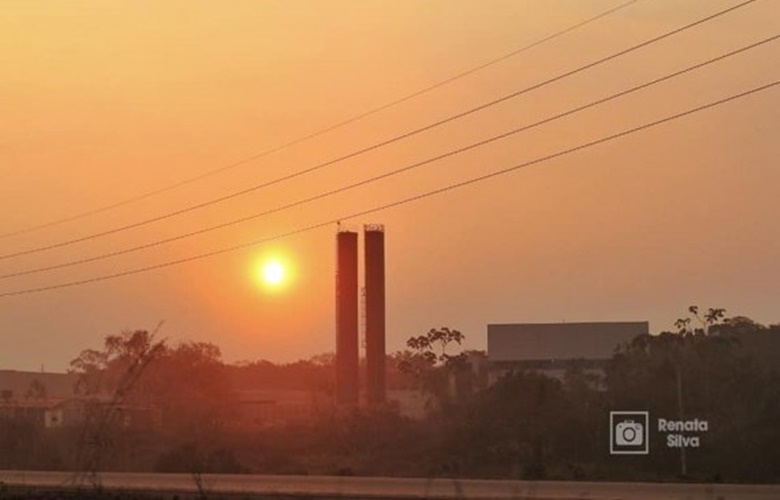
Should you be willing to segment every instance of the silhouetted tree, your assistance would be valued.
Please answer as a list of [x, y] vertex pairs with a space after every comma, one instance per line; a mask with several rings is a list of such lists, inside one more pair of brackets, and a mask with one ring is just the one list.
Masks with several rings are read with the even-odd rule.
[[471, 405], [465, 428], [461, 433], [462, 437], [461, 455], [467, 460], [466, 468], [483, 465], [497, 467], [506, 474], [530, 478], [541, 478], [546, 477], [549, 464], [561, 460], [569, 434], [567, 430], [573, 410], [562, 383], [557, 380], [538, 373], [521, 371], [507, 374], [490, 387]]
[[411, 350], [395, 353], [392, 360], [398, 370], [411, 376], [417, 383], [418, 388], [434, 397], [441, 409], [445, 407], [451, 402], [450, 377], [467, 368], [464, 353], [453, 354], [447, 353], [447, 347], [454, 343], [460, 345], [465, 337], [460, 331], [444, 327], [437, 329], [431, 329], [424, 335], [410, 337], [407, 341], [407, 345]]
[[[771, 363], [761, 361], [764, 352], [780, 352], [780, 331], [774, 332], [746, 318], [725, 318], [723, 309], [710, 309], [697, 328], [690, 328], [691, 321], [677, 320], [678, 331], [638, 337], [618, 351], [607, 368], [607, 387], [611, 408], [649, 409], [654, 415], [678, 418], [702, 418], [711, 422], [701, 450], [689, 450], [685, 458], [683, 473], [709, 474], [713, 477], [778, 477], [779, 460], [780, 432], [776, 423], [780, 420], [780, 378], [776, 370], [777, 358]], [[673, 452], [662, 441], [650, 446], [655, 450], [651, 458], [659, 474], [668, 474]], [[699, 311], [693, 307], [691, 311], [695, 316]]]

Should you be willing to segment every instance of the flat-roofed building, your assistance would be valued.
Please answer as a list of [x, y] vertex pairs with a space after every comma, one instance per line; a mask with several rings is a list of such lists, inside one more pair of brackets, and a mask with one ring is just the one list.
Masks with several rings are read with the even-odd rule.
[[0, 370], [0, 420], [7, 419], [19, 419], [28, 421], [36, 425], [49, 429], [76, 422], [81, 418], [80, 406], [76, 399], [76, 389], [79, 378], [78, 374], [32, 372], [11, 370]]
[[510, 371], [522, 369], [542, 371], [556, 377], [562, 377], [566, 369], [572, 362], [577, 361], [586, 369], [601, 372], [619, 345], [629, 342], [637, 336], [649, 333], [649, 324], [646, 320], [635, 322], [599, 322], [488, 324], [488, 359], [491, 365], [491, 379], [493, 380]]
[[45, 399], [49, 398], [64, 399], [75, 397], [77, 383], [80, 375], [71, 373], [50, 373], [10, 370], [0, 369], [0, 401], [6, 402], [23, 399]]

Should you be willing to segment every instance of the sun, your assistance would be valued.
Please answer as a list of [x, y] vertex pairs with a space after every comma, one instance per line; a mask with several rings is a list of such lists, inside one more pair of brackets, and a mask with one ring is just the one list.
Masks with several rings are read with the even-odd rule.
[[283, 264], [277, 260], [272, 260], [263, 264], [260, 270], [260, 277], [263, 283], [268, 286], [274, 288], [282, 285], [285, 281], [287, 273]]
[[250, 273], [252, 285], [261, 290], [268, 295], [286, 294], [298, 281], [298, 271], [296, 262], [291, 253], [286, 249], [267, 249], [253, 259]]

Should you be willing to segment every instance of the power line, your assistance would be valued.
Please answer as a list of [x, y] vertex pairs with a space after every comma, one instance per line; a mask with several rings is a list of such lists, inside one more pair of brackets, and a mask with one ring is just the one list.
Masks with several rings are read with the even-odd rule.
[[53, 265], [29, 269], [0, 275], [1, 280], [75, 266], [135, 252], [221, 229], [300, 206], [379, 181], [432, 163], [447, 158], [487, 145], [494, 142], [597, 106], [721, 61], [774, 41], [780, 38], [778, 34], [655, 79], [544, 119], [456, 149], [391, 171], [337, 188], [278, 207], [186, 233], [125, 249]]
[[0, 293], [0, 298], [34, 293], [83, 285], [156, 270], [210, 257], [262, 244], [336, 224], [341, 221], [355, 218], [407, 204], [454, 190], [531, 166], [555, 159], [605, 143], [691, 115], [780, 85], [780, 81], [775, 81], [709, 103], [592, 141], [545, 156], [440, 188], [382, 205], [349, 214], [273, 236], [216, 250], [201, 254], [153, 265], [86, 279], [40, 287]]
[[319, 130], [245, 158], [223, 166], [160, 188], [125, 199], [108, 205], [49, 222], [7, 233], [0, 234], [0, 239], [16, 236], [63, 224], [101, 213], [149, 198], [199, 181], [238, 167], [297, 145], [364, 119], [444, 86], [560, 37], [634, 4], [641, 0], [629, 0], [587, 19], [493, 59], [399, 98], [363, 112]]
[[544, 81], [506, 95], [502, 97], [419, 128], [373, 145], [311, 167], [216, 198], [165, 214], [115, 228], [60, 242], [2, 255], [0, 255], [1, 260], [37, 253], [94, 239], [150, 224], [222, 202], [314, 172], [345, 160], [354, 158], [363, 154], [411, 137], [499, 104], [529, 92], [605, 63], [724, 15], [752, 3], [757, 0], [747, 0], [688, 24], [602, 58]]

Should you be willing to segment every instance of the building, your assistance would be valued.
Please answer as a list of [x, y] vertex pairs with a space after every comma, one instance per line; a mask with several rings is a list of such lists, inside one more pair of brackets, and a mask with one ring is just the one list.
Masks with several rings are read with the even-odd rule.
[[160, 420], [157, 409], [149, 407], [114, 402], [111, 394], [103, 393], [88, 397], [79, 393], [80, 374], [71, 373], [50, 373], [9, 370], [0, 370], [0, 419], [21, 420], [46, 429], [78, 425], [84, 422], [87, 414], [94, 411], [114, 412], [122, 425], [149, 428]]
[[69, 373], [51, 373], [8, 370], [0, 370], [0, 404], [7, 402], [34, 399], [40, 400], [45, 399], [67, 399], [76, 396], [76, 386], [80, 375]]
[[561, 379], [567, 368], [576, 360], [587, 370], [600, 373], [619, 345], [629, 342], [637, 336], [649, 333], [649, 323], [645, 321], [635, 322], [537, 323], [501, 324], [489, 324], [487, 328], [488, 358], [491, 366], [490, 379], [494, 381], [504, 374], [514, 370], [536, 370]]
[[293, 423], [299, 424], [310, 421], [316, 414], [324, 408], [330, 408], [333, 402], [332, 397], [329, 393], [300, 389], [243, 389], [234, 392], [235, 403], [232, 412], [232, 424], [239, 427], [275, 427]]
[[0, 418], [25, 420], [37, 426], [49, 429], [80, 421], [80, 412], [75, 401], [76, 391], [76, 385], [80, 376], [73, 374], [30, 372], [11, 370], [0, 370]]

